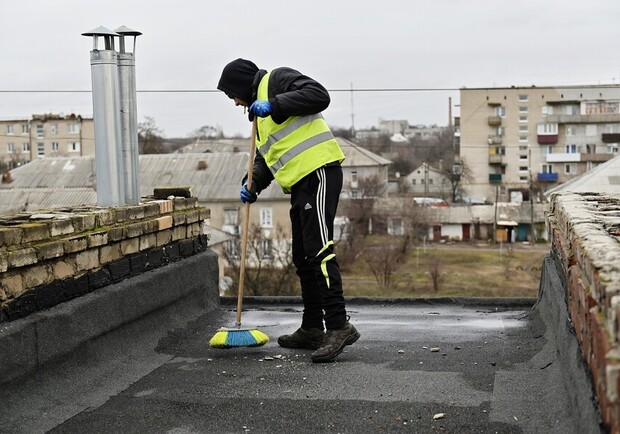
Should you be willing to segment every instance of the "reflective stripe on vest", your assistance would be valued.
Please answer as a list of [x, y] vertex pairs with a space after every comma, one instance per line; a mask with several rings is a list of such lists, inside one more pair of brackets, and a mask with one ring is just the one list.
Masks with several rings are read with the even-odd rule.
[[[335, 161], [341, 162], [345, 159], [342, 151], [321, 114], [302, 116], [291, 116], [281, 124], [276, 124], [270, 116], [263, 118], [258, 118], [259, 137], [257, 141], [257, 146], [267, 165], [285, 193], [289, 193], [292, 186], [298, 181], [318, 168]], [[268, 87], [270, 72], [262, 78], [258, 88], [257, 99], [262, 100], [268, 100]]]

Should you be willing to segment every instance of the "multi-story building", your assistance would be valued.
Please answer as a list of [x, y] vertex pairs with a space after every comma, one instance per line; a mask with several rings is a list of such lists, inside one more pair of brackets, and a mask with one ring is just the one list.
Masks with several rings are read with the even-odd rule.
[[63, 156], [67, 157], [93, 155], [95, 151], [94, 142], [94, 126], [92, 118], [86, 118], [73, 114], [67, 116], [50, 114], [33, 115], [31, 119], [20, 119], [0, 120], [0, 161], [9, 169], [38, 158], [57, 156]]
[[529, 200], [531, 191], [544, 191], [584, 173], [599, 164], [617, 155], [620, 141], [620, 86], [615, 85], [544, 87], [477, 88], [460, 90], [460, 157], [469, 174], [462, 186], [470, 197], [484, 198], [489, 201], [514, 201]]

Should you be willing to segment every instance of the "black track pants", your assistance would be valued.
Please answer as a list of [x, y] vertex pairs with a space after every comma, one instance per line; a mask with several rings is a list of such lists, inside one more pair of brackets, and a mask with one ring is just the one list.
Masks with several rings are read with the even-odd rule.
[[339, 165], [322, 167], [311, 173], [293, 186], [291, 192], [292, 254], [301, 285], [304, 308], [302, 328], [323, 328], [323, 320], [327, 329], [340, 328], [346, 320], [346, 313], [340, 271], [334, 252], [333, 237], [334, 221], [343, 180], [342, 170]]

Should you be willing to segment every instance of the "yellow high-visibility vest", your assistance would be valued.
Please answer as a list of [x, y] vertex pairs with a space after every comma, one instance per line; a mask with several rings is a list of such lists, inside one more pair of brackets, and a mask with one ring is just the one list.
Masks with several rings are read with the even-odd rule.
[[[345, 157], [339, 145], [321, 114], [298, 116], [291, 116], [281, 124], [276, 124], [270, 116], [257, 119], [258, 134], [257, 147], [274, 177], [285, 193], [290, 193], [291, 187], [301, 179], [321, 166], [337, 161], [342, 162]], [[268, 86], [270, 73], [267, 73], [258, 85], [257, 100], [268, 100]]]

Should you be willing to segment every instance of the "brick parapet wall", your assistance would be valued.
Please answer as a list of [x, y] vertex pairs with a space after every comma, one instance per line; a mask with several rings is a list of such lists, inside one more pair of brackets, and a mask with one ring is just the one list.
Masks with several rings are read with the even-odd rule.
[[620, 290], [620, 195], [559, 193], [552, 195], [547, 218], [552, 234], [552, 249], [558, 258], [565, 285], [567, 306], [574, 331], [592, 375], [593, 384], [597, 394], [602, 417], [610, 433], [620, 432]]
[[19, 214], [14, 216], [0, 217], [0, 321], [11, 320], [85, 293], [135, 274], [204, 250], [207, 245], [207, 239], [203, 232], [203, 222], [210, 217], [210, 209], [198, 207], [197, 197], [145, 201], [139, 205], [109, 208], [88, 207]]

